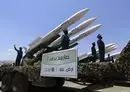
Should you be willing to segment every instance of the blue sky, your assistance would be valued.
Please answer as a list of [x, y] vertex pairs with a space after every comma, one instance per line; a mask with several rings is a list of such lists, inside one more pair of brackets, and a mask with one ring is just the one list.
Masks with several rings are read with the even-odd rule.
[[13, 45], [15, 44], [18, 46], [26, 46], [33, 40], [37, 37], [39, 36], [43, 36], [57, 26], [66, 19], [76, 12], [80, 10], [85, 8], [89, 8], [90, 10], [79, 22], [68, 28], [70, 29], [85, 20], [92, 17], [97, 17], [97, 18], [96, 22], [91, 25], [91, 26], [99, 23], [103, 25], [101, 28], [91, 35], [87, 37], [80, 41], [79, 40], [79, 44], [78, 48], [79, 54], [83, 53], [88, 52], [90, 51], [91, 43], [95, 41], [96, 43], [97, 39], [96, 37], [99, 32], [103, 37], [103, 41], [104, 39], [105, 44], [113, 42], [117, 44], [118, 48], [117, 51], [121, 50], [123, 46], [125, 46], [128, 41], [129, 39], [130, 41], [130, 30], [129, 32], [130, 26], [130, 15], [129, 11], [130, 7], [130, 0], [1, 0], [0, 3], [0, 53], [0, 60], [15, 60], [16, 54], [16, 53], [13, 49]]

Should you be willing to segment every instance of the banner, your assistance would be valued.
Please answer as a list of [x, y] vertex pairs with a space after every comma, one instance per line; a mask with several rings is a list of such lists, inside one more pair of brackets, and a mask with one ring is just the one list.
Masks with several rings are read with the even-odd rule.
[[68, 49], [66, 50], [56, 51], [51, 53], [43, 54], [42, 59], [41, 67], [41, 71], [40, 75], [42, 76], [55, 77], [66, 77], [73, 78], [77, 78], [77, 50], [75, 49]]

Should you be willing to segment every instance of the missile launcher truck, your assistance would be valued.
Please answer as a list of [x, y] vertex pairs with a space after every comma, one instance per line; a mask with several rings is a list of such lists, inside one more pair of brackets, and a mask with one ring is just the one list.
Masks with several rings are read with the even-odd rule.
[[[60, 50], [61, 45], [59, 44], [50, 44], [54, 42], [57, 43], [61, 43], [55, 40], [61, 37], [60, 36], [59, 33], [82, 18], [88, 10], [87, 8], [82, 10], [81, 10], [73, 15], [57, 27], [46, 35], [47, 36], [41, 37], [31, 44], [24, 57], [23, 58], [21, 65], [22, 66], [15, 66], [11, 65], [3, 66], [3, 70], [1, 76], [1, 82], [2, 80], [1, 89], [4, 92], [12, 91], [10, 92], [27, 92], [30, 86], [33, 85], [33, 86], [48, 87], [58, 88], [62, 87], [65, 81], [65, 78], [63, 77], [48, 77], [40, 76], [41, 63], [43, 54], [48, 53], [54, 51]], [[70, 40], [70, 48], [74, 47], [79, 44], [76, 42], [96, 31], [101, 25], [100, 24], [95, 26], [94, 26]], [[72, 33], [74, 35], [84, 29], [88, 26], [93, 22], [95, 21], [95, 18], [92, 18], [73, 29], [72, 31], [76, 31], [74, 32], [70, 32], [69, 30], [69, 33], [72, 37]]]

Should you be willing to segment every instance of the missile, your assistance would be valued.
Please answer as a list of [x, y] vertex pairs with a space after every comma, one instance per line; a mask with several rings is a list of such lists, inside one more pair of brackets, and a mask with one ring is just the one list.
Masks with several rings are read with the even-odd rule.
[[108, 53], [117, 49], [117, 48], [118, 47], [115, 46], [111, 47], [105, 50], [105, 53]]
[[[113, 46], [106, 46], [105, 49], [105, 54], [115, 50], [116, 49], [117, 49], [116, 45], [111, 45]], [[93, 53], [89, 52], [88, 55], [89, 56]], [[97, 54], [99, 54], [99, 50], [95, 50], [97, 51]]]
[[99, 25], [96, 25], [86, 30], [85, 32], [81, 33], [75, 37], [70, 40], [70, 45], [80, 40], [94, 32], [99, 28], [101, 27], [101, 24], [97, 24]]
[[27, 52], [28, 54], [31, 53], [33, 54], [37, 52], [37, 50], [34, 50], [37, 48], [44, 44], [45, 44], [45, 46], [49, 45], [51, 43], [46, 43], [50, 41], [48, 40], [50, 40], [57, 35], [62, 31], [67, 28], [71, 25], [78, 21], [79, 20], [86, 14], [89, 9], [87, 8], [85, 9], [81, 10], [73, 15], [58, 26], [46, 35], [43, 37], [37, 42], [33, 45], [29, 47], [28, 51]]
[[70, 31], [68, 35], [68, 36], [72, 36], [73, 35], [84, 29], [94, 22], [96, 19], [96, 17], [92, 18], [91, 18], [83, 22], [71, 30]]
[[[89, 51], [89, 54], [86, 53], [78, 57], [79, 59], [79, 61], [84, 59], [92, 55]], [[116, 46], [115, 48], [107, 49], [105, 52], [106, 55], [108, 53], [115, 50], [116, 48], [117, 50]], [[97, 52], [97, 55], [99, 55], [99, 52]], [[118, 57], [118, 55], [116, 56], [115, 54], [115, 57]]]
[[[87, 36], [94, 32], [99, 28], [101, 27], [101, 24], [97, 24], [99, 25], [96, 25], [88, 29], [84, 32], [83, 32], [78, 35], [74, 37], [70, 40], [69, 45], [71, 45], [82, 39]], [[59, 44], [55, 47], [59, 47], [57, 48], [61, 47], [61, 44]]]
[[30, 47], [36, 43], [42, 38], [40, 37], [38, 37], [30, 43], [29, 46]]
[[[117, 52], [110, 55], [111, 56], [115, 59], [119, 58], [121, 52]], [[106, 56], [106, 58], [107, 58], [107, 57]]]
[[[101, 24], [96, 25], [88, 29], [88, 30], [85, 31], [85, 32], [81, 33], [75, 37], [71, 39], [69, 45], [71, 46], [72, 45], [78, 41], [89, 35], [97, 30], [97, 29], [101, 27]], [[61, 47], [61, 44], [59, 44], [56, 47], [61, 49], [60, 47]], [[50, 47], [50, 46], [49, 46]], [[55, 47], [55, 46], [54, 47]]]
[[88, 57], [88, 55], [89, 54], [85, 53], [79, 56], [78, 57], [78, 61], [82, 60]]
[[[105, 45], [105, 53], [111, 52], [112, 51], [116, 49], [116, 45], [114, 43], [110, 43], [110, 44]], [[79, 61], [88, 57], [89, 56], [91, 56], [93, 54], [90, 52], [86, 53], [85, 53], [81, 55], [77, 58], [79, 58]], [[99, 53], [98, 50], [99, 49], [96, 50], [97, 54]]]
[[111, 43], [106, 45], [105, 44], [105, 49], [110, 48], [108, 47], [116, 46], [115, 43]]
[[25, 56], [32, 56], [33, 55], [42, 49], [46, 49], [48, 46], [46, 45], [51, 43], [59, 37], [61, 36], [59, 35], [55, 35], [57, 36], [51, 37], [53, 38], [47, 41], [49, 42], [43, 43], [42, 43], [35, 48], [30, 51], [27, 50], [26, 54], [28, 54]]
[[[48, 50], [52, 51], [56, 51], [58, 49], [54, 47], [48, 47], [48, 49], [44, 49], [40, 50], [36, 53], [35, 54], [37, 59], [40, 59], [42, 55], [43, 54], [48, 52]], [[69, 48], [72, 48], [78, 45], [78, 43], [75, 43], [71, 45], [70, 44]], [[61, 50], [61, 49], [60, 48], [60, 50]]]
[[[121, 52], [117, 52], [109, 55], [111, 56], [109, 57], [113, 57], [114, 60], [119, 58]], [[108, 56], [107, 54], [105, 57], [105, 60], [107, 60]], [[99, 61], [99, 60], [98, 59], [98, 61]]]
[[69, 48], [73, 48], [79, 44], [77, 43], [75, 43], [71, 45], [70, 44]]
[[[116, 46], [114, 43], [110, 43], [110, 44], [105, 45], [105, 53], [107, 53], [111, 51], [112, 48], [112, 50], [117, 47]], [[89, 56], [93, 53], [90, 52], [88, 52], [87, 55]], [[97, 48], [96, 50], [97, 54], [99, 51]]]
[[117, 52], [116, 52], [110, 55], [115, 57], [117, 57], [115, 56], [120, 55], [121, 51]]
[[[92, 18], [91, 18], [83, 22], [71, 30], [69, 31], [68, 35], [70, 38], [73, 34], [74, 35], [87, 27], [91, 24], [96, 20], [96, 17]], [[56, 46], [54, 45], [60, 44], [61, 38], [60, 36], [59, 38], [55, 40], [55, 41], [51, 43], [49, 47]]]

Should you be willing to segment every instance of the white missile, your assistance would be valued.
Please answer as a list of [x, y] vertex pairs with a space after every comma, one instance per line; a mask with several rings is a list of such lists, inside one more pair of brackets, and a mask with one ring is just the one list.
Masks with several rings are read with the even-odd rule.
[[[110, 58], [113, 59], [111, 58], [112, 56], [114, 60], [118, 59], [120, 55], [121, 52], [118, 52], [110, 54]], [[105, 59], [106, 61], [108, 57], [108, 53], [105, 57]], [[98, 59], [98, 61], [99, 61], [99, 60]]]
[[[68, 35], [70, 38], [73, 34], [74, 35], [87, 27], [91, 24], [96, 20], [96, 17], [92, 18], [91, 18], [83, 22], [71, 30], [69, 31]], [[60, 44], [61, 38], [60, 36], [59, 38], [55, 40], [55, 41], [51, 43], [49, 47], [56, 46], [58, 44]]]
[[114, 53], [110, 55], [112, 56], [118, 55], [122, 52], [121, 51], [117, 52]]
[[73, 48], [79, 44], [77, 43], [75, 43], [71, 45], [70, 44], [69, 48]]
[[94, 22], [96, 19], [96, 17], [92, 18], [91, 18], [83, 22], [71, 30], [70, 31], [68, 35], [68, 36], [72, 36], [73, 35], [84, 29]]
[[29, 46], [31, 46], [38, 42], [42, 37], [38, 37], [30, 43]]
[[[119, 58], [121, 52], [117, 52], [110, 55], [111, 56], [115, 59]], [[107, 58], [107, 57], [106, 56], [106, 58]]]
[[111, 45], [111, 47], [106, 49], [105, 52], [106, 53], [108, 53], [117, 49], [117, 47], [115, 46], [112, 47]]
[[99, 25], [96, 25], [86, 30], [85, 32], [81, 33], [75, 37], [70, 40], [70, 45], [80, 40], [94, 32], [99, 28], [101, 27], [101, 24], [97, 24]]
[[[106, 53], [110, 52], [117, 48], [115, 44], [114, 43], [110, 43], [110, 44], [105, 45], [105, 53]], [[90, 52], [88, 52], [87, 55], [89, 56], [93, 53]], [[99, 51], [97, 48], [96, 50], [97, 54]]]
[[85, 53], [79, 56], [78, 57], [78, 61], [85, 59], [85, 58], [89, 56], [87, 55], [89, 54]]
[[[110, 45], [112, 46], [107, 45], [105, 48], [105, 54], [115, 50], [116, 49], [117, 49], [116, 45]], [[99, 54], [99, 50], [97, 48], [96, 52], [97, 50], [97, 54]], [[93, 53], [89, 52], [88, 55], [89, 56]]]
[[[59, 34], [57, 33], [59, 33], [70, 26], [71, 25], [78, 21], [79, 20], [86, 14], [89, 9], [87, 8], [82, 10], [81, 10], [73, 15], [62, 23], [57, 27], [50, 32], [39, 40], [39, 41], [30, 47], [27, 52], [28, 54], [30, 52], [39, 46], [39, 45], [44, 44], [54, 37], [55, 36]], [[34, 51], [33, 53], [35, 53]]]
[[115, 43], [111, 43], [106, 45], [105, 44], [105, 49], [110, 48], [108, 47], [116, 46]]

